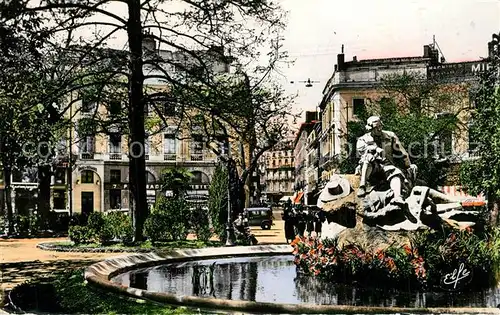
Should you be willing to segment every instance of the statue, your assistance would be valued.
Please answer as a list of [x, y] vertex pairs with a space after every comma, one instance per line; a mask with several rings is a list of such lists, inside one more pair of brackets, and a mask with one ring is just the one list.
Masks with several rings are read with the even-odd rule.
[[479, 199], [472, 202], [473, 206], [458, 197], [451, 197], [428, 187], [416, 185], [416, 179], [417, 167], [411, 163], [409, 156], [393, 132], [382, 130], [383, 125], [379, 117], [373, 116], [368, 119], [366, 126], [368, 132], [357, 140], [357, 149], [360, 159], [356, 174], [360, 176], [359, 187], [355, 194], [348, 179], [342, 175], [334, 174], [319, 195], [317, 207], [326, 210], [328, 222], [336, 223], [337, 234], [340, 230], [353, 228], [359, 226], [357, 218], [361, 218], [364, 225], [388, 231], [409, 230], [415, 230], [421, 227], [437, 227], [445, 221], [451, 224], [466, 226], [474, 225], [478, 221], [480, 212], [477, 207], [486, 205], [484, 201]]
[[394, 209], [402, 209], [411, 222], [416, 222], [416, 218], [409, 212], [404, 199], [408, 197], [415, 183], [417, 167], [410, 162], [409, 156], [397, 137], [393, 132], [382, 130], [383, 124], [378, 116], [372, 116], [368, 118], [366, 126], [368, 132], [357, 140], [357, 152], [361, 157], [356, 171], [361, 177], [357, 196], [363, 199], [365, 209], [372, 213], [388, 206], [387, 210]]

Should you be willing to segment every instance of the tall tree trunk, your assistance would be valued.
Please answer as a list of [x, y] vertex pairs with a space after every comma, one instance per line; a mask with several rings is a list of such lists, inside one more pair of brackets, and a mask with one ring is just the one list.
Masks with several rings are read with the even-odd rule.
[[145, 103], [143, 89], [144, 80], [143, 67], [142, 45], [143, 37], [141, 21], [141, 4], [140, 0], [129, 0], [128, 7], [129, 18], [127, 28], [130, 53], [130, 65], [128, 117], [130, 133], [129, 140], [130, 145], [129, 160], [130, 209], [132, 215], [134, 231], [134, 241], [138, 242], [144, 240], [143, 230], [144, 222], [147, 216], [148, 209], [146, 195], [145, 157], [144, 152], [145, 133], [144, 110]]
[[50, 192], [51, 176], [52, 174], [50, 165], [44, 165], [38, 167], [38, 209], [40, 217], [40, 228], [43, 230], [48, 228], [48, 223], [50, 212]]
[[492, 227], [497, 226], [498, 222], [498, 218], [500, 209], [500, 201], [493, 193], [489, 193], [488, 196], [488, 207], [490, 216], [489, 218], [489, 222]]
[[4, 162], [4, 166], [5, 194], [5, 198], [7, 213], [8, 234], [10, 235], [14, 233], [14, 221], [12, 204], [11, 191], [12, 190], [11, 183], [11, 177], [12, 171]]

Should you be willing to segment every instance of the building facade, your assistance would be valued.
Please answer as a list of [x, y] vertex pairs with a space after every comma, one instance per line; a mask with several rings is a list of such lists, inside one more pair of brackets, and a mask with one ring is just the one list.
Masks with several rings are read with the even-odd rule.
[[314, 129], [318, 121], [317, 118], [317, 112], [306, 112], [306, 118], [305, 122], [301, 124], [294, 140], [294, 152], [295, 178], [294, 191], [297, 195], [301, 193], [305, 203], [308, 204], [308, 187], [307, 182], [308, 180], [307, 171], [309, 160], [315, 156], [309, 156], [309, 136]]
[[[348, 132], [348, 122], [358, 120], [357, 114], [363, 111], [373, 101], [377, 101], [387, 96], [381, 88], [385, 76], [407, 73], [415, 73], [438, 84], [443, 93], [452, 93], [456, 91], [462, 95], [461, 99], [455, 100], [451, 107], [469, 109], [459, 112], [458, 119], [462, 122], [461, 126], [467, 126], [471, 109], [469, 90], [476, 80], [480, 72], [489, 68], [488, 59], [464, 62], [447, 63], [441, 55], [435, 43], [430, 45], [425, 45], [422, 56], [363, 60], [359, 60], [354, 56], [351, 61], [346, 62], [343, 47], [341, 52], [338, 56], [333, 75], [324, 87], [322, 100], [320, 106], [321, 130], [318, 135], [320, 156], [317, 172], [310, 172], [320, 174], [318, 185], [327, 181], [333, 173], [338, 172], [338, 162], [341, 157], [352, 152], [346, 152], [346, 147]], [[458, 162], [472, 155], [467, 127], [463, 127], [456, 130], [450, 137], [452, 156], [452, 160]], [[488, 43], [488, 55], [491, 56], [494, 50], [498, 48], [498, 40], [495, 41], [495, 34], [492, 42]], [[428, 114], [445, 115], [450, 113], [447, 108], [436, 109]], [[429, 102], [433, 100], [423, 100]]]
[[[130, 148], [127, 135], [113, 125], [105, 132], [92, 132], [84, 122], [91, 120], [96, 113], [102, 117], [110, 117], [124, 113], [126, 105], [118, 101], [106, 105], [87, 99], [76, 91], [68, 96], [68, 101], [71, 105], [65, 116], [71, 120], [71, 127], [60, 142], [60, 163], [51, 179], [51, 209], [57, 212], [86, 213], [114, 210], [129, 211], [129, 178], [128, 165]], [[141, 150], [145, 156], [148, 204], [153, 205], [160, 191], [160, 175], [165, 168], [184, 168], [192, 172], [194, 176], [191, 182], [191, 189], [188, 193], [190, 200], [205, 202], [208, 197], [208, 186], [215, 170], [216, 156], [205, 142], [200, 127], [195, 127], [180, 123], [176, 115], [176, 109], [171, 107], [172, 117], [168, 117], [168, 126], [157, 126], [147, 132], [145, 146]], [[12, 176], [12, 198], [14, 213], [27, 214], [36, 208], [38, 181], [35, 169], [24, 172], [15, 172]], [[146, 59], [156, 54], [165, 59], [177, 60], [189, 64], [190, 60], [185, 53], [159, 50], [153, 40], [146, 35], [143, 48]], [[219, 48], [215, 47], [202, 54], [208, 61], [214, 73], [223, 75], [230, 72], [228, 60], [216, 59], [213, 55], [221, 53]], [[168, 90], [168, 83], [155, 79], [146, 79], [144, 88], [159, 91]], [[0, 174], [0, 199], [3, 208], [5, 196], [3, 174]], [[159, 100], [157, 105], [166, 107], [174, 105], [168, 100]], [[146, 120], [154, 120], [153, 110], [148, 106]], [[177, 73], [171, 62], [166, 64], [167, 71]], [[150, 75], [156, 70], [145, 67], [144, 73]]]
[[268, 201], [274, 203], [278, 203], [283, 197], [288, 196], [292, 197], [294, 193], [294, 186], [295, 178], [294, 174], [295, 170], [293, 139], [288, 139], [279, 143], [272, 149], [264, 153], [261, 162], [264, 166], [265, 170], [265, 184], [264, 193]]

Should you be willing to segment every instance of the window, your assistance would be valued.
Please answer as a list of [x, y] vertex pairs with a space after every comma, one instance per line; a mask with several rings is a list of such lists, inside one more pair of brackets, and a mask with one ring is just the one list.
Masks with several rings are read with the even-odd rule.
[[109, 135], [109, 140], [110, 152], [111, 154], [116, 153], [121, 153], [121, 134], [117, 133], [113, 133]]
[[117, 189], [112, 189], [109, 191], [110, 203], [110, 208], [113, 209], [121, 209], [121, 190]]
[[94, 153], [95, 145], [95, 137], [92, 135], [88, 136], [83, 136], [80, 140], [80, 153]]
[[365, 99], [363, 98], [356, 98], [352, 100], [353, 104], [353, 114], [357, 116], [358, 116], [362, 115], [365, 111]]
[[56, 209], [66, 209], [66, 197], [65, 190], [54, 190], [53, 193], [53, 208]]
[[198, 135], [193, 135], [192, 142], [192, 147], [191, 145], [192, 153], [195, 154], [202, 154], [203, 152], [203, 144], [202, 137]]
[[92, 113], [96, 110], [97, 106], [97, 102], [92, 100], [87, 96], [82, 96], [81, 99], [82, 99], [81, 112], [84, 113]]
[[176, 154], [176, 139], [174, 134], [165, 134], [164, 139], [164, 154]]
[[112, 116], [118, 116], [121, 112], [122, 109], [121, 102], [117, 101], [112, 101], [109, 105], [109, 115]]
[[54, 175], [55, 183], [57, 185], [63, 185], [65, 184], [66, 174], [66, 169], [64, 168], [57, 168]]
[[94, 172], [89, 170], [83, 170], [81, 173], [81, 183], [85, 184], [90, 183], [94, 183]]
[[110, 170], [110, 182], [113, 183], [120, 183], [121, 181], [121, 170]]

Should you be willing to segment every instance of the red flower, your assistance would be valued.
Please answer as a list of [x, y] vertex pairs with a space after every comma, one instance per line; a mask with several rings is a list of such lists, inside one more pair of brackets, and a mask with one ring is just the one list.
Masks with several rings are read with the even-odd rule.
[[407, 255], [408, 253], [408, 255], [412, 253], [412, 251], [410, 247], [411, 246], [405, 245], [403, 247], [406, 253]]

